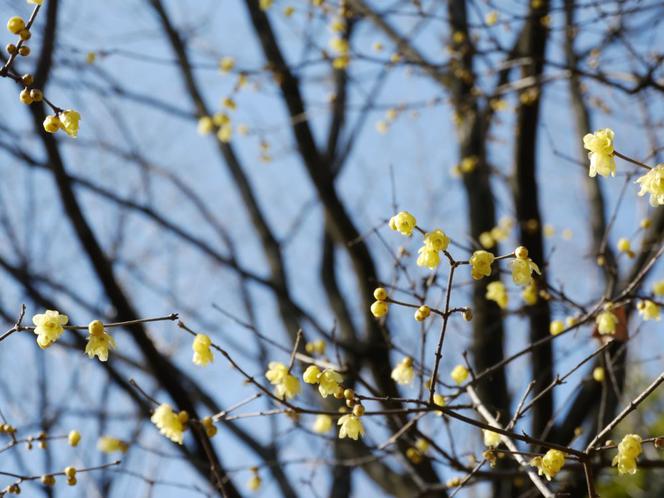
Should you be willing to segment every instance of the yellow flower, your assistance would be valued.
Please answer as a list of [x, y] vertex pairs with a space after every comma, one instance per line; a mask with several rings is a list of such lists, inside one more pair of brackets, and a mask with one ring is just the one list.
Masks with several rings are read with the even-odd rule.
[[312, 427], [312, 430], [317, 433], [326, 433], [330, 431], [332, 427], [333, 423], [332, 418], [328, 415], [323, 414], [319, 414], [316, 418], [314, 423]]
[[412, 357], [405, 357], [402, 361], [398, 363], [396, 367], [392, 370], [391, 374], [391, 378], [396, 382], [401, 385], [407, 385], [412, 383], [414, 375], [413, 362]]
[[652, 287], [653, 291], [653, 293], [657, 296], [664, 296], [664, 280], [660, 280], [660, 281], [654, 283]]
[[224, 56], [219, 62], [219, 68], [222, 73], [227, 73], [231, 71], [232, 71], [235, 66], [235, 60], [234, 58], [229, 56]]
[[618, 467], [619, 474], [635, 474], [637, 469], [637, 464], [636, 460], [642, 451], [641, 442], [641, 436], [634, 434], [627, 434], [618, 445], [618, 453], [614, 458], [611, 465]]
[[410, 213], [405, 211], [401, 211], [396, 215], [392, 217], [389, 221], [389, 225], [392, 230], [400, 232], [402, 235], [409, 236], [411, 235], [416, 225], [416, 218]]
[[199, 134], [205, 135], [211, 133], [214, 128], [214, 124], [213, 119], [209, 116], [204, 116], [199, 119], [198, 123], [198, 127], [197, 129]]
[[287, 367], [283, 363], [277, 362], [270, 362], [268, 366], [268, 370], [265, 374], [265, 376], [275, 388], [275, 395], [281, 399], [289, 399], [295, 397], [300, 391], [300, 384], [297, 378], [290, 374]]
[[448, 248], [450, 241], [449, 237], [440, 229], [436, 229], [432, 231], [427, 233], [426, 233], [423, 240], [424, 244], [429, 250], [440, 251], [444, 251]]
[[469, 261], [471, 265], [471, 274], [473, 279], [478, 280], [483, 277], [491, 275], [492, 270], [491, 265], [496, 257], [491, 253], [483, 250], [479, 250], [474, 252]]
[[613, 140], [614, 138], [614, 132], [610, 129], [605, 129], [599, 130], [592, 134], [586, 134], [583, 138], [584, 146], [589, 152], [590, 165], [589, 176], [594, 177], [598, 174], [602, 176], [615, 176], [616, 164], [613, 156], [614, 152]]
[[68, 437], [68, 444], [73, 447], [76, 447], [79, 443], [81, 439], [81, 435], [79, 431], [75, 430], [73, 430], [69, 432]]
[[485, 294], [486, 299], [496, 302], [501, 309], [506, 309], [508, 306], [509, 296], [505, 287], [503, 283], [499, 281], [495, 281], [488, 284], [487, 289], [486, 296]]
[[633, 258], [635, 255], [631, 248], [631, 244], [629, 240], [626, 238], [620, 238], [617, 243], [617, 248], [619, 252], [625, 253], [628, 257]]
[[223, 143], [229, 143], [232, 138], [232, 124], [223, 124], [219, 129], [217, 133], [217, 139]]
[[57, 311], [51, 310], [47, 310], [42, 314], [37, 314], [33, 316], [32, 321], [35, 326], [34, 333], [37, 334], [37, 344], [43, 349], [47, 348], [61, 336], [64, 330], [63, 326], [68, 323], [68, 318], [66, 315], [62, 315]]
[[496, 241], [492, 235], [491, 232], [482, 232], [479, 237], [479, 241], [480, 245], [486, 249], [490, 249], [494, 247], [496, 245]]
[[104, 362], [108, 360], [109, 349], [114, 349], [116, 345], [114, 340], [105, 330], [102, 322], [98, 320], [93, 320], [88, 326], [89, 336], [85, 351], [91, 360], [96, 355], [100, 361]]
[[261, 487], [262, 481], [261, 477], [260, 476], [257, 472], [253, 472], [252, 475], [248, 481], [247, 484], [248, 489], [252, 491], [256, 491]]
[[604, 381], [605, 379], [605, 372], [603, 367], [597, 367], [593, 369], [592, 376], [595, 381], [600, 383]]
[[537, 286], [533, 280], [531, 283], [524, 288], [521, 295], [524, 302], [528, 305], [533, 305], [537, 303], [538, 297], [538, 291]]
[[531, 460], [530, 465], [538, 468], [538, 475], [544, 475], [549, 482], [561, 469], [563, 467], [565, 460], [565, 454], [559, 450], [551, 449], [542, 457], [536, 457]]
[[7, 29], [13, 34], [17, 34], [21, 32], [25, 27], [25, 22], [22, 18], [18, 16], [14, 16], [9, 19], [7, 23]]
[[43, 126], [44, 130], [49, 133], [56, 133], [61, 126], [60, 120], [57, 116], [49, 115], [44, 119]]
[[500, 445], [501, 441], [501, 434], [488, 430], [483, 429], [483, 437], [485, 446], [490, 448], [494, 448]]
[[494, 10], [492, 10], [485, 15], [485, 21], [488, 26], [492, 26], [495, 25], [498, 20], [498, 12]]
[[651, 206], [655, 207], [664, 205], [664, 163], [661, 163], [647, 173], [636, 180], [636, 183], [640, 184], [639, 196], [650, 195], [649, 202]]
[[373, 294], [374, 298], [378, 301], [386, 301], [388, 297], [388, 294], [385, 288], [381, 287], [375, 289]]
[[80, 114], [73, 110], [65, 110], [59, 114], [59, 119], [64, 130], [70, 137], [76, 138], [78, 133], [79, 129]]
[[194, 339], [192, 346], [193, 353], [193, 363], [197, 365], [204, 366], [214, 361], [214, 357], [211, 348], [212, 341], [211, 341], [210, 337], [204, 334], [197, 334]]
[[512, 268], [512, 277], [515, 284], [523, 286], [527, 286], [533, 281], [532, 274], [534, 272], [541, 275], [539, 268], [528, 256], [528, 252], [526, 248], [520, 245], [515, 251], [516, 258], [511, 262]]
[[461, 385], [469, 376], [469, 370], [463, 365], [459, 364], [455, 366], [450, 375], [457, 385]]
[[309, 354], [313, 354], [324, 355], [326, 348], [326, 344], [324, 340], [320, 339], [315, 341], [305, 343], [305, 349]]
[[318, 379], [321, 373], [320, 369], [314, 365], [310, 365], [305, 371], [303, 375], [303, 379], [305, 383], [312, 384], [318, 384]]
[[371, 306], [370, 310], [373, 315], [377, 318], [381, 318], [387, 314], [389, 307], [387, 302], [381, 301], [375, 301]]
[[322, 397], [325, 398], [329, 395], [334, 395], [338, 391], [340, 387], [340, 383], [343, 381], [343, 377], [337, 372], [331, 369], [325, 369], [318, 377], [319, 391]]
[[440, 263], [440, 257], [439, 253], [435, 250], [430, 249], [426, 246], [422, 246], [418, 251], [419, 255], [416, 261], [416, 264], [421, 267], [425, 267], [431, 270], [435, 270]]
[[650, 300], [646, 300], [644, 301], [640, 301], [637, 306], [639, 313], [644, 320], [660, 320], [660, 306], [654, 302]]
[[174, 412], [169, 404], [163, 403], [156, 409], [151, 418], [151, 422], [156, 425], [156, 427], [160, 429], [161, 434], [178, 444], [183, 444], [184, 427], [180, 417]]
[[564, 331], [565, 327], [565, 324], [560, 320], [555, 320], [550, 323], [549, 331], [551, 335], [555, 336], [559, 334]]
[[340, 440], [347, 437], [356, 440], [360, 437], [364, 435], [364, 429], [360, 418], [352, 414], [346, 414], [339, 418], [337, 425], [341, 425], [338, 436]]
[[429, 307], [425, 305], [418, 307], [414, 315], [416, 321], [423, 321], [430, 316], [431, 311]]
[[602, 335], [611, 335], [615, 333], [618, 322], [618, 317], [611, 311], [611, 307], [607, 305], [604, 311], [598, 314], [596, 318], [596, 324], [598, 328], [598, 332]]
[[98, 450], [104, 453], [109, 453], [120, 452], [125, 453], [128, 449], [128, 444], [120, 439], [114, 438], [110, 436], [103, 436], [98, 439], [97, 448]]

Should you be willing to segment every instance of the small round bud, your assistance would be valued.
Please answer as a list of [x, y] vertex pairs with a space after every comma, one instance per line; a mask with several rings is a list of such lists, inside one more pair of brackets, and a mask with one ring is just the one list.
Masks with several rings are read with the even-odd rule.
[[527, 248], [523, 246], [520, 246], [516, 248], [515, 252], [515, 256], [520, 259], [527, 259], [529, 254]]
[[25, 88], [20, 92], [19, 97], [20, 102], [24, 104], [29, 105], [33, 103], [33, 100], [30, 94], [30, 91], [26, 88]]
[[68, 437], [68, 442], [70, 446], [75, 447], [77, 446], [81, 439], [81, 435], [79, 431], [75, 430], [73, 430], [69, 432]]
[[64, 469], [64, 473], [67, 478], [70, 479], [75, 477], [77, 472], [76, 468], [72, 467], [73, 466], [69, 466]]
[[344, 389], [342, 386], [338, 386], [334, 393], [334, 397], [337, 399], [343, 399], [344, 397]]
[[365, 409], [363, 405], [359, 404], [358, 404], [353, 407], [353, 412], [352, 412], [356, 417], [360, 417], [365, 414]]
[[652, 225], [652, 220], [649, 218], [643, 218], [640, 223], [640, 227], [643, 229], [647, 229], [651, 227]]
[[9, 19], [7, 23], [7, 29], [13, 34], [19, 34], [25, 27], [25, 22], [22, 18], [18, 16], [14, 16]]
[[21, 78], [21, 80], [24, 85], [24, 86], [29, 87], [34, 81], [34, 79], [32, 75], [30, 74], [24, 74]]
[[414, 315], [416, 321], [423, 321], [430, 316], [431, 311], [429, 307], [425, 305], [418, 307]]
[[473, 313], [471, 309], [470, 308], [466, 308], [463, 313], [464, 320], [468, 321], [472, 321], [473, 317]]
[[354, 407], [356, 403], [354, 399], [346, 399], [345, 403], [348, 408], [353, 408], [353, 405]]
[[373, 294], [374, 298], [378, 301], [383, 301], [387, 300], [388, 296], [386, 289], [382, 287], [379, 287], [375, 289]]
[[55, 484], [55, 478], [54, 476], [50, 474], [46, 474], [46, 475], [41, 476], [41, 481], [43, 485], [48, 486], [54, 486]]
[[61, 126], [60, 119], [56, 116], [52, 115], [46, 117], [43, 123], [43, 127], [46, 132], [51, 133], [56, 133]]
[[30, 96], [33, 100], [35, 102], [39, 102], [43, 100], [43, 93], [41, 90], [37, 89], [31, 89], [30, 92]]
[[77, 479], [76, 477], [72, 477], [67, 479], [67, 483], [69, 486], [73, 486], [77, 484]]
[[30, 39], [32, 35], [31, 36], [31, 32], [27, 29], [24, 29], [19, 32], [19, 34], [20, 38], [24, 41], [26, 41]]
[[345, 389], [343, 393], [345, 398], [347, 399], [351, 399], [355, 397], [355, 394], [353, 389], [348, 388], [346, 389]]
[[596, 261], [598, 266], [602, 267], [605, 266], [606, 262], [606, 259], [604, 255], [598, 255]]
[[15, 55], [13, 54], [17, 53], [17, 46], [11, 43], [6, 45], [6, 51], [11, 55]]
[[23, 46], [18, 49], [19, 56], [29, 56], [31, 52], [31, 49], [27, 46]]
[[380, 318], [386, 315], [388, 311], [389, 307], [387, 303], [383, 301], [375, 301], [370, 308], [371, 312], [376, 318]]

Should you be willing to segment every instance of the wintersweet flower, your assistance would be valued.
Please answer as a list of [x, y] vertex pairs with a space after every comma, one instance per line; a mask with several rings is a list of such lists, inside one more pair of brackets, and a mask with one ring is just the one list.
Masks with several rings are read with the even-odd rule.
[[595, 367], [593, 370], [592, 375], [593, 379], [597, 382], [603, 382], [605, 379], [605, 371], [603, 367]]
[[89, 323], [88, 328], [89, 334], [85, 352], [91, 360], [96, 355], [100, 361], [104, 362], [108, 360], [109, 349], [113, 349], [117, 346], [112, 336], [105, 331], [103, 323], [97, 319]]
[[72, 110], [65, 110], [59, 114], [59, 119], [63, 129], [71, 137], [76, 138], [78, 133], [79, 129], [80, 114], [76, 111]]
[[202, 135], [206, 135], [210, 133], [214, 130], [214, 124], [213, 119], [209, 116], [203, 116], [199, 119], [197, 129], [198, 133]]
[[163, 403], [156, 409], [151, 418], [151, 422], [158, 428], [160, 429], [161, 434], [178, 444], [183, 444], [184, 426], [182, 421], [178, 414], [174, 413], [171, 406], [167, 403]]
[[200, 366], [204, 366], [215, 360], [211, 348], [212, 341], [210, 337], [204, 334], [197, 334], [194, 339], [192, 346], [193, 353], [193, 363]]
[[401, 385], [407, 385], [412, 383], [414, 376], [413, 362], [412, 358], [407, 356], [400, 362], [397, 365], [391, 372], [391, 378], [397, 383]]
[[46, 132], [51, 133], [55, 133], [61, 128], [62, 124], [58, 116], [53, 115], [49, 115], [44, 119], [43, 123], [43, 127]]
[[347, 437], [351, 439], [357, 440], [359, 437], [364, 435], [364, 429], [360, 418], [352, 414], [346, 414], [339, 418], [337, 425], [341, 426], [339, 430], [339, 439], [343, 439]]
[[265, 374], [265, 376], [275, 388], [275, 395], [281, 399], [289, 399], [295, 397], [300, 391], [300, 384], [297, 378], [290, 374], [287, 367], [283, 363], [277, 362], [270, 362], [268, 366], [268, 370]]
[[392, 230], [397, 231], [403, 235], [407, 236], [411, 236], [414, 229], [416, 225], [416, 220], [414, 216], [408, 212], [402, 211], [396, 215], [392, 217], [389, 221], [389, 225]]
[[521, 294], [523, 301], [528, 305], [533, 305], [537, 303], [538, 297], [538, 293], [537, 286], [533, 280], [531, 283], [524, 288]]
[[332, 428], [333, 422], [332, 418], [328, 415], [322, 414], [318, 414], [312, 427], [313, 431], [321, 434], [329, 432]]
[[111, 453], [120, 452], [124, 453], [128, 451], [128, 444], [124, 441], [107, 435], [99, 438], [97, 445], [98, 450], [104, 453]]
[[303, 379], [305, 383], [312, 384], [317, 384], [319, 377], [321, 373], [320, 369], [314, 365], [310, 365], [303, 374]]
[[645, 300], [639, 302], [637, 306], [639, 313], [644, 320], [660, 320], [660, 306], [654, 302], [650, 300]]
[[508, 307], [509, 297], [505, 286], [501, 281], [496, 281], [488, 284], [487, 289], [486, 296], [485, 294], [486, 299], [496, 302], [498, 306], [502, 309], [506, 309]]
[[544, 475], [549, 482], [562, 468], [565, 461], [565, 454], [559, 450], [551, 449], [542, 457], [536, 457], [531, 460], [530, 465], [536, 467], [539, 475]]
[[37, 344], [43, 349], [47, 348], [61, 336], [64, 330], [63, 326], [68, 323], [68, 317], [65, 315], [61, 315], [58, 311], [52, 310], [47, 310], [42, 314], [37, 314], [33, 316], [32, 321], [35, 326], [34, 333], [37, 334]]
[[598, 314], [596, 318], [596, 323], [598, 330], [599, 334], [604, 335], [613, 335], [616, 330], [618, 322], [618, 317], [610, 310], [612, 309], [610, 305], [605, 305], [604, 311]]
[[528, 256], [528, 251], [524, 246], [519, 246], [515, 251], [516, 258], [512, 260], [511, 264], [512, 266], [512, 277], [515, 284], [522, 286], [527, 286], [533, 282], [532, 273], [534, 272], [541, 275], [540, 269]]
[[583, 138], [584, 148], [590, 151], [589, 153], [590, 165], [589, 176], [594, 177], [598, 174], [602, 176], [615, 176], [616, 165], [614, 155], [614, 147], [613, 145], [614, 133], [611, 129], [607, 128], [595, 132], [592, 134], [586, 134]]
[[389, 306], [387, 302], [381, 301], [375, 301], [370, 308], [371, 313], [377, 318], [380, 318], [384, 316], [388, 313]]
[[25, 27], [25, 22], [22, 18], [18, 16], [14, 16], [9, 19], [7, 23], [7, 29], [13, 34], [19, 34]]
[[79, 431], [75, 430], [73, 430], [69, 432], [68, 437], [68, 444], [73, 447], [76, 447], [79, 443], [81, 439], [81, 435]]
[[564, 331], [565, 327], [565, 324], [560, 320], [555, 320], [550, 323], [549, 331], [551, 335], [555, 336], [559, 334]]
[[319, 391], [322, 397], [325, 398], [330, 395], [334, 395], [340, 388], [340, 383], [343, 382], [343, 377], [337, 372], [331, 369], [325, 369], [318, 377]]
[[471, 275], [474, 280], [478, 280], [484, 277], [491, 275], [492, 270], [491, 266], [496, 257], [491, 253], [483, 250], [479, 250], [474, 252], [469, 261], [471, 265]]
[[435, 270], [440, 263], [440, 256], [438, 251], [428, 248], [426, 245], [417, 250], [419, 255], [416, 261], [416, 264], [421, 267], [425, 267], [431, 270]]
[[500, 445], [501, 441], [501, 435], [496, 432], [484, 429], [483, 430], [483, 437], [485, 446], [491, 448], [495, 448]]
[[444, 251], [448, 248], [450, 241], [449, 237], [440, 229], [436, 229], [426, 233], [424, 237], [424, 245], [429, 249], [435, 251]]
[[653, 293], [657, 296], [664, 296], [664, 280], [660, 280], [660, 281], [654, 283], [652, 287]]
[[660, 163], [654, 168], [653, 168], [647, 173], [636, 180], [636, 183], [640, 184], [639, 196], [650, 195], [649, 202], [651, 206], [655, 207], [664, 205], [664, 163]]
[[385, 288], [381, 287], [379, 287], [375, 289], [373, 294], [374, 298], [378, 301], [386, 301], [388, 298], [388, 294]]
[[617, 466], [619, 474], [635, 474], [637, 469], [637, 457], [642, 453], [641, 440], [641, 436], [634, 434], [627, 434], [618, 445], [618, 453], [612, 461], [612, 466]]
[[459, 364], [455, 366], [450, 375], [457, 385], [460, 385], [468, 378], [469, 372], [467, 368], [463, 365]]
[[415, 320], [418, 321], [423, 321], [430, 316], [431, 312], [431, 310], [428, 306], [424, 305], [419, 307], [416, 311], [414, 315]]

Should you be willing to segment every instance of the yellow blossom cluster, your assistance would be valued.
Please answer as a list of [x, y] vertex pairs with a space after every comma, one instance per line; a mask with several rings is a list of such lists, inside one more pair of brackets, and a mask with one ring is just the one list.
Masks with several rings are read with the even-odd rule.
[[637, 469], [637, 457], [642, 453], [641, 436], [634, 434], [627, 434], [618, 445], [618, 454], [612, 459], [612, 466], [617, 466], [619, 474], [635, 474]]
[[297, 378], [290, 374], [287, 366], [279, 362], [270, 362], [268, 365], [268, 370], [265, 374], [265, 376], [275, 388], [275, 395], [280, 399], [290, 399], [296, 396], [300, 391], [301, 387]]
[[471, 275], [474, 280], [480, 280], [481, 278], [490, 276], [492, 272], [491, 266], [495, 259], [495, 256], [490, 252], [482, 250], [479, 250], [474, 252], [469, 261], [471, 268]]
[[403, 358], [391, 372], [391, 377], [397, 384], [404, 385], [408, 385], [412, 383], [414, 376], [413, 359], [408, 356]]
[[106, 331], [102, 322], [98, 320], [93, 320], [88, 326], [89, 334], [85, 352], [91, 360], [96, 355], [100, 361], [104, 362], [108, 360], [109, 349], [114, 349], [116, 345], [114, 339]]
[[521, 286], [527, 286], [532, 283], [533, 279], [532, 274], [534, 272], [541, 276], [539, 268], [528, 256], [528, 250], [523, 246], [518, 246], [515, 251], [515, 259], [513, 259], [511, 263], [512, 268], [512, 278], [514, 283]]
[[487, 286], [486, 299], [493, 301], [502, 309], [507, 309], [509, 301], [509, 297], [505, 285], [499, 281], [490, 282]]
[[183, 441], [185, 426], [184, 424], [188, 421], [188, 416], [186, 412], [181, 412], [177, 414], [173, 411], [171, 406], [167, 403], [163, 403], [156, 409], [151, 418], [152, 423], [160, 430], [161, 434], [168, 438], [172, 441], [181, 445]]
[[446, 251], [449, 245], [450, 241], [446, 234], [441, 229], [436, 229], [431, 232], [427, 232], [424, 237], [423, 245], [418, 251], [419, 255], [416, 262], [418, 266], [425, 267], [434, 270], [440, 264], [440, 251]]
[[393, 230], [398, 232], [405, 236], [411, 236], [413, 231], [416, 226], [416, 219], [413, 215], [406, 211], [402, 211], [392, 217], [389, 221], [389, 227]]
[[204, 334], [197, 334], [194, 339], [192, 346], [193, 354], [193, 363], [200, 366], [204, 366], [215, 360], [211, 348], [212, 341], [210, 337]]
[[612, 335], [615, 333], [619, 320], [615, 313], [612, 312], [613, 307], [609, 302], [604, 306], [604, 310], [597, 315], [596, 320], [597, 329], [600, 335]]
[[531, 460], [530, 465], [536, 467], [539, 475], [544, 475], [549, 481], [555, 477], [563, 467], [565, 460], [565, 456], [563, 452], [555, 449], [549, 449], [543, 457], [538, 456]]
[[331, 369], [326, 369], [322, 371], [315, 365], [311, 365], [304, 371], [303, 378], [304, 382], [308, 384], [317, 384], [319, 387], [319, 393], [324, 399], [330, 395], [334, 395], [342, 389], [341, 384], [343, 381], [343, 377], [337, 372]]
[[371, 313], [377, 318], [380, 318], [386, 315], [389, 309], [388, 301], [388, 294], [385, 288], [381, 287], [376, 288], [373, 295], [376, 300], [371, 306], [370, 309]]

